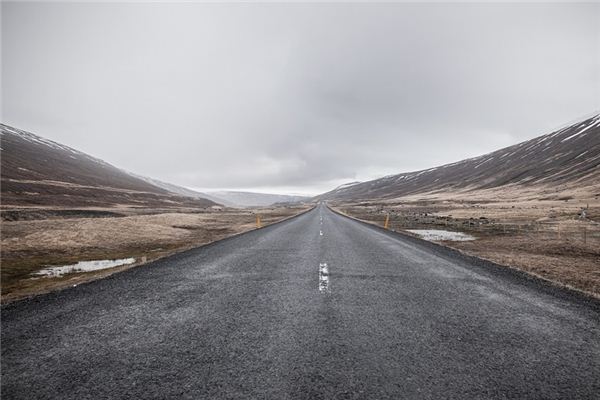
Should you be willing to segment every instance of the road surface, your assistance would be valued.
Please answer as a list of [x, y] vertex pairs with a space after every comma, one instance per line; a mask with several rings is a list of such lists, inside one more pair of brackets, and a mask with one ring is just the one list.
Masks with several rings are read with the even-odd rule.
[[126, 399], [212, 398], [313, 399], [488, 398], [591, 399], [600, 397], [600, 313], [596, 302], [586, 302], [519, 277], [420, 242], [339, 216], [322, 205], [297, 218], [70, 289], [5, 306], [2, 310], [2, 399]]

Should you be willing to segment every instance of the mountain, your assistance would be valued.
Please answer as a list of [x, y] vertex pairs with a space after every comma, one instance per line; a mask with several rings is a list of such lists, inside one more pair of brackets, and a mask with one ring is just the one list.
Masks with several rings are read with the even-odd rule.
[[101, 160], [69, 147], [28, 132], [5, 125], [0, 123], [1, 184], [2, 206], [31, 206], [108, 207], [122, 205], [142, 207], [211, 207], [215, 202], [199, 197], [182, 196], [131, 175]]
[[596, 115], [551, 133], [481, 156], [437, 167], [419, 171], [392, 175], [370, 181], [342, 186], [319, 196], [315, 199], [346, 200], [390, 199], [414, 194], [498, 188], [512, 186], [524, 187], [543, 186], [557, 187], [562, 186], [600, 186], [600, 115]]
[[348, 188], [356, 185], [362, 182], [358, 181], [353, 181], [355, 182], [351, 182], [343, 184], [337, 187], [336, 190], [340, 190]]
[[301, 202], [307, 199], [307, 197], [275, 194], [266, 194], [253, 192], [233, 191], [200, 192], [158, 180], [134, 174], [132, 175], [154, 185], [174, 193], [189, 197], [198, 198], [204, 198], [228, 207], [254, 207], [269, 206], [275, 204], [281, 204]]
[[230, 202], [224, 199], [202, 192], [197, 191], [173, 184], [165, 182], [155, 179], [131, 173], [128, 174], [145, 181], [153, 185], [179, 195], [194, 198], [200, 198], [207, 199], [216, 203], [229, 207], [236, 207], [236, 204]]
[[214, 192], [209, 192], [209, 194], [230, 204], [240, 207], [256, 207], [269, 206], [276, 203], [280, 204], [301, 202], [307, 200], [308, 197], [301, 196], [274, 194], [268, 194], [251, 192], [235, 191], [216, 191]]

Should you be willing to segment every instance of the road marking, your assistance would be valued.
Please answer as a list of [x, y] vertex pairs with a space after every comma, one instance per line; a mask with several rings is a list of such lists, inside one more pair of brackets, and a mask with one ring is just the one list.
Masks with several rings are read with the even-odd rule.
[[329, 276], [327, 263], [320, 263], [319, 266], [319, 291], [322, 292], [330, 292], [329, 281]]
[[320, 230], [320, 236], [323, 236], [323, 232], [324, 231]]

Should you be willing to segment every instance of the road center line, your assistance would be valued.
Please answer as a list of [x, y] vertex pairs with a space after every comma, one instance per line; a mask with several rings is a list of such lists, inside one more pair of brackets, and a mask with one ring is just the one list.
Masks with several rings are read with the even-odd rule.
[[320, 263], [319, 266], [319, 291], [322, 292], [330, 292], [329, 280], [329, 276], [327, 263]]

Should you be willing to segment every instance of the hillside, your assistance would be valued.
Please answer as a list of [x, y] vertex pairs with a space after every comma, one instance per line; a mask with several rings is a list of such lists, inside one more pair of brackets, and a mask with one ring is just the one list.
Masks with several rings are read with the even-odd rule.
[[425, 170], [394, 175], [362, 183], [344, 185], [317, 197], [317, 199], [348, 201], [379, 199], [391, 199], [414, 194], [499, 188], [508, 186], [527, 187], [541, 186], [558, 188], [590, 186], [600, 186], [600, 114], [589, 118], [554, 132], [481, 156]]
[[79, 207], [102, 207], [124, 205], [142, 207], [208, 207], [216, 204], [208, 199], [187, 197], [176, 194], [131, 175], [101, 160], [79, 151], [36, 135], [0, 123], [1, 139], [1, 190], [3, 207], [40, 206]]

